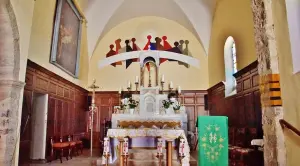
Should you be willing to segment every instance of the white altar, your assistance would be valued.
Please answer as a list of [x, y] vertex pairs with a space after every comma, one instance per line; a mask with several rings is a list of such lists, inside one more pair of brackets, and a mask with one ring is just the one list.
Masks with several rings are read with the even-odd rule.
[[[187, 115], [185, 111], [185, 107], [180, 105], [180, 103], [176, 100], [174, 95], [180, 95], [181, 90], [179, 87], [177, 91], [173, 92], [173, 84], [170, 83], [170, 94], [163, 94], [164, 77], [161, 78], [162, 90], [160, 94], [160, 87], [158, 83], [158, 78], [159, 56], [155, 55], [140, 55], [141, 72], [140, 83], [137, 76], [135, 84], [140, 86], [140, 94], [131, 94], [131, 97], [122, 99], [122, 106], [123, 110], [115, 112], [112, 116], [111, 123], [112, 121], [112, 128], [108, 130], [107, 137], [111, 137], [110, 143], [112, 148], [110, 160], [110, 163], [116, 161], [116, 153], [117, 145], [120, 143], [118, 139], [122, 139], [125, 137], [130, 137], [129, 146], [131, 148], [155, 148], [157, 145], [157, 138], [160, 137], [168, 142], [168, 147], [176, 146], [175, 139], [180, 137], [185, 139], [185, 149], [184, 165], [189, 165], [189, 147], [186, 139], [187, 131], [187, 121], [188, 123]], [[163, 101], [167, 101], [171, 104], [166, 109], [164, 106]], [[136, 100], [140, 104], [136, 107], [134, 113], [132, 110], [136, 103]], [[129, 81], [128, 88], [128, 93], [131, 93], [131, 85]], [[148, 86], [144, 83], [147, 78], [147, 82]], [[119, 92], [121, 97], [121, 89]], [[177, 112], [173, 110], [177, 108]]]
[[[107, 135], [107, 137], [112, 138], [116, 141], [118, 137], [119, 138], [129, 137], [133, 139], [136, 138], [155, 138], [159, 137], [164, 139], [166, 141], [171, 140], [171, 141], [180, 137], [184, 139], [187, 142], [187, 139], [185, 135], [183, 130], [165, 129], [109, 129]], [[190, 148], [188, 144], [189, 143], [185, 143], [184, 146], [184, 152], [185, 156], [182, 160], [182, 165], [185, 166], [189, 166], [190, 156]], [[112, 163], [117, 157], [117, 147], [116, 149], [117, 142], [113, 141], [111, 145], [112, 145], [110, 149], [111, 149], [110, 163]], [[103, 163], [105, 163], [105, 159], [103, 156]]]

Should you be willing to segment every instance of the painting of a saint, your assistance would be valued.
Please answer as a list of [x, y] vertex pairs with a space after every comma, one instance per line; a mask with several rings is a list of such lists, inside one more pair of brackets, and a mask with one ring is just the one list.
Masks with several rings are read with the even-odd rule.
[[80, 52], [80, 45], [81, 29], [82, 19], [77, 9], [72, 0], [58, 0], [57, 3], [55, 21], [52, 46], [51, 57], [50, 61], [52, 63], [60, 68], [74, 77], [78, 77], [79, 60]]

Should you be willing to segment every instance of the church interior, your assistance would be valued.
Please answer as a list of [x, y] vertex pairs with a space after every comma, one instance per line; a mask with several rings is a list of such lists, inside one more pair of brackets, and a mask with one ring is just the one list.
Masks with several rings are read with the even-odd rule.
[[283, 0], [116, 0], [0, 0], [0, 166], [85, 165], [154, 166], [158, 165], [175, 166], [228, 166], [298, 166], [300, 161], [300, 101], [297, 96], [300, 92], [300, 15], [300, 1]]

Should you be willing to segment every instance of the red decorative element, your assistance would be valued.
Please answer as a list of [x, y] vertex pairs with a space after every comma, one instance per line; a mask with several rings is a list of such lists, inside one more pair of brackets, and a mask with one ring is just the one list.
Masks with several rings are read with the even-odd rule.
[[[136, 39], [134, 38], [131, 39], [132, 43], [132, 51], [137, 51], [141, 49], [136, 45], [135, 41], [136, 43]], [[133, 62], [139, 62], [139, 58], [134, 58], [136, 59], [132, 59]]]
[[121, 44], [121, 39], [117, 39], [115, 42], [116, 46], [116, 52], [118, 55], [120, 48], [121, 50], [121, 46], [120, 42]]
[[[120, 42], [121, 44], [121, 39], [117, 39], [115, 42], [116, 46], [116, 54], [119, 54], [119, 50], [121, 49], [121, 45]], [[117, 65], [122, 65], [122, 62], [120, 61], [115, 63]]]
[[164, 36], [162, 37], [163, 41], [164, 50], [168, 50], [172, 48], [172, 47], [168, 42], [167, 40], [166, 42], [167, 38], [168, 37]]
[[146, 63], [147, 70], [150, 71], [150, 63]]
[[[108, 57], [116, 55], [116, 51], [113, 50], [114, 46], [112, 43], [110, 46], [110, 50], [106, 55], [106, 57]], [[111, 65], [115, 67], [116, 67], [116, 63], [112, 63]]]
[[[161, 44], [162, 39], [158, 37], [155, 38], [156, 44], [156, 49], [159, 50], [165, 50], [164, 46], [162, 45]], [[164, 58], [160, 58], [160, 64], [161, 64], [168, 60], [169, 59]], [[164, 39], [166, 39], [166, 36], [163, 36]]]
[[111, 51], [114, 47], [114, 45], [112, 43], [110, 46]]
[[148, 41], [143, 50], [149, 50], [150, 44], [151, 44], [151, 40], [152, 36], [150, 35], [147, 36]]

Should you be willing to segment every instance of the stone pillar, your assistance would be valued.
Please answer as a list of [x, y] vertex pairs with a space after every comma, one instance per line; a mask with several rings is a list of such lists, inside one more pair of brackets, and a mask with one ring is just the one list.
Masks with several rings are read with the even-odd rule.
[[124, 162], [123, 149], [124, 139], [122, 138], [118, 138], [119, 142], [119, 166], [124, 166]]
[[18, 165], [20, 133], [21, 116], [23, 96], [23, 90], [25, 83], [19, 81], [20, 59], [19, 34], [18, 28], [15, 16], [10, 0], [1, 0], [0, 3], [0, 71], [0, 166], [7, 166]]
[[1, 80], [0, 83], [0, 165], [7, 166], [15, 165], [17, 162], [18, 158], [17, 158], [19, 151], [18, 152], [19, 147], [20, 129], [22, 101], [24, 84], [23, 82], [15, 81], [6, 81]]
[[279, 123], [279, 119], [283, 119], [283, 111], [281, 99], [278, 59], [276, 40], [275, 32], [276, 26], [274, 25], [272, 9], [272, 4], [274, 0], [252, 0], [252, 8], [254, 24], [255, 42], [256, 49], [256, 53], [258, 57], [258, 70], [260, 77], [260, 90], [261, 94], [262, 114], [262, 120], [264, 135], [264, 161], [265, 165], [276, 166], [286, 166], [286, 155], [283, 132]]
[[166, 161], [167, 165], [168, 166], [172, 166], [172, 147], [173, 149], [172, 144], [173, 140], [168, 140], [166, 141], [167, 143], [167, 158], [166, 156], [167, 163]]

